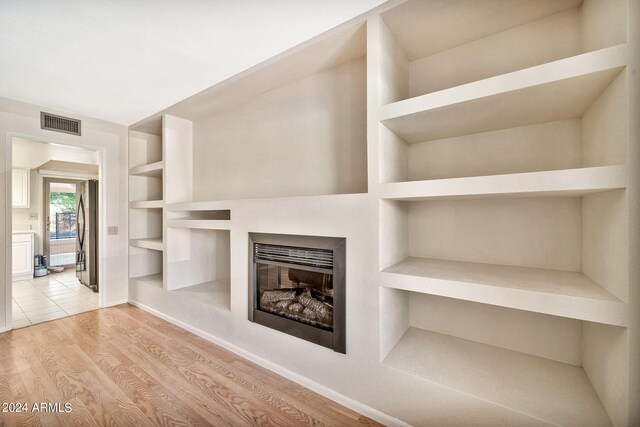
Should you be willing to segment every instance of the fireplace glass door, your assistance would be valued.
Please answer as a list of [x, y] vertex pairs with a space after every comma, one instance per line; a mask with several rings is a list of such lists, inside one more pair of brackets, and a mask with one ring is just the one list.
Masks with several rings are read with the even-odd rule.
[[333, 331], [333, 311], [334, 307], [333, 294], [333, 254], [331, 250], [299, 248], [273, 245], [255, 244], [256, 293], [257, 309], [269, 313], [329, 331]]

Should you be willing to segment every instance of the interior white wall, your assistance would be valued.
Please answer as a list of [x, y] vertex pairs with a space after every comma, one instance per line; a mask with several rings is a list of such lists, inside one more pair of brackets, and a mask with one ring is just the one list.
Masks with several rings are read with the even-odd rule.
[[621, 164], [625, 164], [628, 138], [627, 95], [627, 71], [622, 71], [582, 116], [581, 125], [581, 132], [583, 141], [582, 162], [585, 167]]
[[534, 22], [467, 43], [411, 62], [407, 77], [409, 84], [409, 97], [417, 96], [501, 74], [526, 68], [579, 54], [581, 49], [580, 15], [578, 9], [571, 9]]
[[398, 341], [410, 326], [410, 321], [409, 317], [410, 309], [409, 301], [410, 293], [390, 288], [380, 287], [380, 360], [382, 361], [394, 347]]
[[627, 329], [589, 322], [583, 322], [583, 342], [582, 365], [585, 371], [615, 426], [622, 426], [627, 425], [629, 404], [634, 404], [628, 401], [627, 392], [629, 373], [628, 369], [629, 363], [627, 350], [628, 340]]
[[560, 198], [505, 199], [413, 202], [409, 204], [408, 227], [408, 247], [411, 256], [462, 261], [575, 271], [579, 271], [581, 263], [581, 229], [580, 198]]
[[626, 190], [619, 190], [593, 194], [582, 197], [582, 270], [584, 274], [591, 278], [621, 300], [628, 301], [628, 290], [629, 280], [627, 272], [629, 268], [627, 223]]
[[627, 21], [627, 0], [583, 0], [581, 8], [582, 32], [582, 43], [584, 51], [590, 51], [627, 42]]
[[361, 58], [311, 76], [264, 94], [230, 112], [194, 123], [194, 136], [198, 143], [194, 147], [194, 200], [219, 200], [250, 197], [266, 197], [363, 192], [367, 190], [366, 137], [366, 111], [360, 107], [366, 100], [365, 58]]
[[530, 354], [574, 365], [580, 367], [582, 360], [582, 322], [577, 320], [488, 305], [417, 293], [409, 293], [410, 307], [410, 325], [415, 327], [461, 338]]
[[[7, 168], [10, 163], [7, 158], [9, 139], [15, 136], [27, 137], [87, 148], [101, 150], [104, 154], [103, 163], [106, 191], [103, 206], [102, 240], [103, 272], [102, 283], [108, 283], [103, 289], [103, 302], [107, 305], [118, 303], [127, 300], [127, 276], [125, 266], [127, 262], [127, 224], [126, 169], [121, 166], [126, 164], [126, 127], [78, 116], [83, 122], [83, 135], [79, 137], [40, 129], [40, 107], [0, 98], [0, 134], [2, 138], [0, 145], [0, 188], [6, 189], [9, 181]], [[7, 297], [11, 283], [11, 275], [3, 261], [0, 265], [0, 330], [6, 328], [9, 321], [9, 309], [11, 302]], [[6, 247], [11, 238], [11, 224], [7, 219], [7, 208], [11, 209], [11, 201], [7, 199], [9, 191], [7, 191], [0, 209], [0, 254], [0, 259], [6, 260]], [[106, 226], [119, 226], [118, 236], [106, 236]], [[57, 114], [68, 116], [70, 114], [45, 108], [45, 110]]]
[[382, 17], [397, 39], [411, 61], [502, 32], [581, 5], [581, 0], [523, 0], [516, 2], [509, 0], [492, 0], [483, 2], [481, 7], [471, 7], [475, 2], [453, 2], [449, 0], [433, 0], [428, 2], [421, 0], [410, 0], [397, 7], [382, 13]]
[[163, 116], [163, 137], [164, 141], [162, 158], [164, 162], [163, 181], [165, 203], [171, 203], [193, 201], [193, 191], [194, 183], [192, 175], [194, 158], [193, 147], [193, 125], [191, 121], [186, 120], [168, 115]]
[[408, 225], [409, 207], [407, 204], [393, 201], [381, 200], [379, 203], [379, 240], [385, 244], [380, 245], [379, 258], [379, 269], [382, 270], [404, 259], [410, 255], [409, 250], [409, 230]]
[[392, 33], [383, 20], [379, 20], [379, 35], [381, 44], [381, 48], [379, 52], [379, 70], [380, 75], [379, 82], [379, 104], [383, 105], [394, 102], [407, 97], [409, 92], [409, 85], [407, 76], [409, 72], [409, 60]]
[[403, 140], [383, 125], [379, 125], [380, 155], [379, 157], [386, 160], [380, 163], [379, 168], [379, 178], [382, 183], [403, 181], [408, 180], [410, 165], [413, 160], [409, 158], [410, 145]]
[[424, 142], [420, 143], [408, 144], [407, 158], [408, 162], [408, 180], [419, 180], [491, 175], [575, 168], [580, 167], [581, 145], [580, 119], [544, 123]]

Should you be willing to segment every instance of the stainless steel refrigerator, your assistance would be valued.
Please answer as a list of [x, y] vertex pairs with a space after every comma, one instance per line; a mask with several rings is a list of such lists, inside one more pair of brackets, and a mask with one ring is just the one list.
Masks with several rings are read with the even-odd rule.
[[77, 229], [76, 250], [77, 248], [76, 261], [76, 275], [80, 282], [95, 292], [98, 292], [99, 287], [98, 280], [98, 264], [99, 260], [98, 253], [98, 180], [88, 180], [81, 183], [77, 186], [77, 209], [76, 213]]

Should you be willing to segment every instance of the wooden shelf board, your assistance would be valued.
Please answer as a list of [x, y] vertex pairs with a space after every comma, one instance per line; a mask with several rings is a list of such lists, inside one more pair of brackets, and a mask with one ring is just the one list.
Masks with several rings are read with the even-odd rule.
[[434, 199], [458, 199], [492, 197], [577, 196], [603, 191], [626, 188], [626, 167], [623, 165], [609, 166], [498, 175], [429, 180], [381, 184], [380, 189], [380, 197], [384, 199], [416, 201]]
[[226, 310], [230, 310], [230, 282], [216, 280], [194, 285], [173, 290], [171, 292], [181, 296], [199, 301], [208, 305], [211, 305]]
[[231, 224], [231, 220], [189, 220], [174, 219], [170, 220], [167, 220], [167, 226], [173, 228], [184, 228], [220, 230], [230, 230]]
[[608, 416], [582, 368], [531, 355], [416, 328], [410, 327], [384, 360], [383, 364], [407, 373], [465, 392], [556, 425], [611, 425]]
[[145, 239], [130, 239], [130, 246], [147, 249], [150, 249], [160, 251], [164, 251], [163, 243], [161, 238], [149, 238]]
[[134, 167], [129, 170], [129, 174], [135, 176], [158, 177], [162, 177], [163, 172], [164, 162], [162, 161], [153, 163]]
[[627, 61], [627, 45], [625, 44], [474, 82], [383, 106], [380, 110], [380, 119], [385, 126], [409, 143], [459, 136], [539, 123], [580, 117], [621, 71]]
[[505, 307], [607, 324], [619, 326], [627, 326], [627, 305], [582, 273], [501, 265], [409, 257], [404, 260], [382, 271], [383, 284], [385, 287], [441, 296]]
[[163, 273], [159, 273], [155, 274], [144, 276], [132, 278], [129, 279], [129, 283], [135, 285], [139, 284], [143, 284], [160, 288], [163, 288]]
[[132, 209], [142, 209], [161, 208], [165, 205], [163, 200], [150, 200], [148, 201], [136, 201], [130, 202], [129, 207]]

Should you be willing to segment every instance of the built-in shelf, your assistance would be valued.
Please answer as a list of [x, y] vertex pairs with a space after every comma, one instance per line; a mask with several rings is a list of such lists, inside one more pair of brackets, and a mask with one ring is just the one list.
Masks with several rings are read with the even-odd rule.
[[404, 182], [381, 184], [380, 189], [380, 197], [384, 199], [415, 201], [431, 199], [454, 199], [488, 197], [506, 197], [561, 196], [581, 196], [592, 193], [625, 188], [626, 184], [626, 167], [622, 165], [584, 168], [511, 174]]
[[173, 219], [171, 220], [167, 220], [167, 226], [174, 228], [200, 229], [219, 230], [229, 230], [232, 223], [228, 220], [204, 220], [182, 219]]
[[164, 253], [163, 236], [164, 178], [163, 144], [162, 129], [163, 117], [159, 116], [144, 121], [141, 126], [135, 126], [129, 129], [129, 177], [128, 181], [129, 189], [129, 268], [130, 286], [146, 285], [164, 289], [163, 267]]
[[592, 105], [595, 100], [623, 69], [627, 61], [627, 45], [625, 44], [478, 81], [417, 97], [385, 105], [380, 110], [380, 120], [389, 129], [407, 142], [411, 143], [490, 131], [494, 130], [578, 117]]
[[627, 305], [582, 273], [511, 266], [409, 257], [382, 271], [383, 286], [392, 288], [465, 300], [553, 315], [619, 326], [627, 326]]
[[163, 251], [163, 244], [162, 239], [158, 238], [148, 238], [144, 239], [130, 239], [130, 246], [139, 248], [156, 250], [157, 251]]
[[142, 284], [151, 286], [159, 288], [163, 288], [163, 273], [155, 274], [145, 276], [130, 278], [129, 283], [134, 285]]
[[161, 208], [165, 205], [164, 204], [163, 200], [150, 200], [146, 201], [136, 201], [130, 202], [129, 207], [132, 209], [150, 209]]
[[384, 364], [419, 377], [457, 389], [556, 425], [610, 425], [609, 418], [583, 369], [579, 367], [528, 354], [437, 333], [410, 326], [384, 360]]
[[229, 282], [220, 280], [215, 280], [174, 290], [171, 292], [182, 297], [198, 301], [202, 303], [226, 310], [230, 310], [230, 286]]
[[159, 161], [153, 163], [134, 167], [129, 170], [129, 174], [137, 176], [158, 177], [162, 177], [163, 172], [164, 162], [163, 161]]

